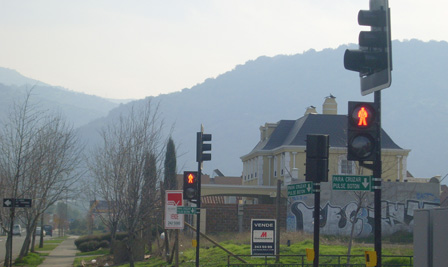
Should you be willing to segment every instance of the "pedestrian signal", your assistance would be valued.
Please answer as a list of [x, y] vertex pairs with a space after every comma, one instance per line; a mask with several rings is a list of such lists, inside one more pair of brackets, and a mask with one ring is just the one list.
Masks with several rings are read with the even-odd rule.
[[184, 172], [183, 183], [183, 198], [188, 200], [192, 202], [196, 201], [198, 197], [198, 193], [199, 187], [198, 189], [199, 184], [198, 179], [198, 172], [186, 171]]
[[348, 148], [347, 158], [349, 160], [364, 161], [376, 161], [376, 149], [379, 149], [378, 112], [377, 107], [375, 103], [365, 102], [349, 102], [348, 111], [347, 150]]

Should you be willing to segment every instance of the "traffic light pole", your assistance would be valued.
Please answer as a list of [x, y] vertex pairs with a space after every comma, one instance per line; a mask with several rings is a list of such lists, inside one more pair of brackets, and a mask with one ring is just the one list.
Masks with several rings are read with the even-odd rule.
[[381, 238], [382, 234], [381, 220], [382, 214], [381, 209], [381, 193], [382, 171], [381, 150], [382, 146], [381, 139], [381, 91], [374, 91], [374, 101], [377, 106], [378, 126], [377, 128], [378, 134], [376, 154], [376, 159], [374, 163], [373, 169], [374, 185], [374, 242], [375, 249], [377, 256], [377, 267], [381, 267], [382, 265], [381, 258], [382, 260], [382, 242]]
[[319, 265], [319, 245], [320, 225], [320, 189], [321, 187], [320, 182], [316, 182], [315, 184], [314, 182], [314, 243], [314, 254], [313, 267], [318, 267]]
[[196, 240], [196, 267], [199, 267], [199, 258], [200, 238], [200, 219], [201, 209], [200, 211], [201, 205], [201, 181], [202, 161], [201, 161], [199, 162], [198, 163], [198, 177], [197, 175], [198, 183], [198, 188], [197, 203], [196, 201], [197, 207], [197, 217], [196, 215], [197, 221]]

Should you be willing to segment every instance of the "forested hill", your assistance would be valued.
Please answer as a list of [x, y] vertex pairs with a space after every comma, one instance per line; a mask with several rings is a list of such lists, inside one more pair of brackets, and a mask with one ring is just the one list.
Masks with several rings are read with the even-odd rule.
[[[261, 56], [215, 78], [211, 78], [191, 88], [174, 93], [152, 97], [153, 103], [159, 103], [161, 113], [167, 125], [174, 124], [173, 138], [177, 145], [179, 172], [196, 169], [195, 154], [196, 133], [203, 123], [206, 133], [213, 134], [212, 147], [212, 161], [204, 163], [204, 172], [210, 174], [215, 169], [219, 169], [226, 175], [241, 176], [242, 166], [240, 156], [249, 153], [259, 140], [259, 126], [267, 122], [276, 122], [283, 119], [296, 119], [302, 116], [309, 105], [317, 106], [319, 114], [325, 97], [331, 94], [336, 96], [339, 114], [347, 114], [347, 101], [373, 101], [373, 95], [362, 97], [360, 93], [358, 73], [343, 69], [343, 55], [347, 46], [342, 46], [336, 49], [326, 49], [322, 51], [311, 50], [295, 55], [280, 55], [273, 57]], [[448, 135], [448, 117], [446, 65], [448, 61], [448, 43], [444, 42], [401, 41], [393, 41], [393, 60], [392, 87], [382, 91], [383, 127], [397, 144], [403, 148], [412, 150], [408, 162], [408, 168], [414, 176], [425, 177], [447, 173], [448, 145], [442, 138]], [[96, 140], [92, 137], [106, 120], [97, 120], [81, 128], [86, 137]], [[112, 111], [110, 115], [117, 114], [128, 105], [123, 105]]]
[[110, 110], [118, 106], [118, 104], [97, 96], [89, 95], [68, 90], [62, 87], [52, 86], [36, 80], [28, 78], [13, 70], [0, 67], [0, 119], [4, 119], [7, 116], [12, 104], [16, 101], [21, 101], [27, 92], [31, 92], [31, 101], [38, 104], [43, 108], [61, 113], [76, 127], [86, 124], [95, 119], [106, 116]]

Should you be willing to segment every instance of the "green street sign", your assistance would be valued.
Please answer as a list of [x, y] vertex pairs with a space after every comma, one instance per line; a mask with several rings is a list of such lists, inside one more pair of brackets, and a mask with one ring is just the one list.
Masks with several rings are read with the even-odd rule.
[[177, 207], [177, 214], [197, 214], [197, 208], [195, 207]]
[[313, 183], [311, 182], [307, 182], [303, 183], [289, 185], [287, 186], [288, 192], [288, 197], [293, 196], [297, 196], [309, 194], [313, 193]]
[[371, 191], [371, 176], [343, 175], [333, 175], [332, 180], [332, 190], [347, 191]]

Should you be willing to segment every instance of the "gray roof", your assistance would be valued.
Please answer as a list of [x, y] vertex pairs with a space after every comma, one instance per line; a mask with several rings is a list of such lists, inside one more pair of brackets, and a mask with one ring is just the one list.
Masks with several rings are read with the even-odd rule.
[[[346, 115], [308, 114], [296, 120], [283, 120], [279, 121], [276, 128], [268, 139], [258, 143], [252, 152], [260, 151], [273, 150], [282, 146], [306, 146], [306, 136], [309, 134], [329, 134], [330, 147], [338, 147], [345, 148], [347, 145], [347, 122], [348, 120]], [[401, 149], [388, 135], [382, 128], [381, 135], [383, 149]]]

